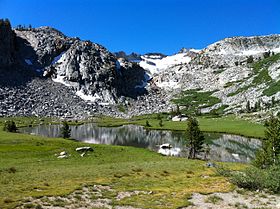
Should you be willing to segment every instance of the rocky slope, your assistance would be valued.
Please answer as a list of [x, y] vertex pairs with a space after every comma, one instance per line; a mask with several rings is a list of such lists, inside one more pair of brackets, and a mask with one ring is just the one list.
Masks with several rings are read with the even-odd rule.
[[224, 112], [261, 111], [266, 112], [272, 109], [277, 112], [279, 108], [280, 92], [280, 35], [227, 38], [212, 44], [204, 49], [199, 50], [182, 48], [177, 54], [169, 56], [158, 53], [151, 53], [143, 55], [135, 53], [127, 55], [123, 52], [113, 54], [100, 45], [87, 41], [83, 41], [78, 38], [70, 38], [55, 29], [49, 27], [12, 29], [8, 20], [0, 20], [0, 115], [44, 115], [66, 117], [77, 116], [81, 117], [99, 113], [117, 116], [126, 116], [166, 111], [170, 111], [177, 104], [192, 111], [206, 112], [215, 111]]
[[115, 55], [106, 50], [103, 46], [87, 41], [82, 41], [77, 38], [70, 38], [55, 29], [48, 27], [42, 27], [34, 29], [30, 28], [20, 28], [12, 30], [9, 21], [2, 20], [0, 24], [1, 43], [0, 48], [0, 72], [1, 70], [0, 91], [1, 115], [29, 115], [33, 114], [37, 115], [72, 116], [93, 114], [91, 112], [103, 112], [106, 114], [111, 114], [115, 104], [126, 97], [131, 98], [135, 98], [146, 93], [145, 87], [141, 87], [143, 80], [145, 80], [145, 71], [139, 66], [133, 63], [126, 61], [120, 64]]
[[[209, 92], [211, 97], [217, 98], [217, 102], [207, 104], [202, 98], [201, 103], [197, 103], [203, 113], [213, 110], [225, 109], [225, 112], [235, 112], [244, 111], [249, 100], [251, 109], [252, 112], [257, 104], [257, 111], [261, 110], [265, 110], [273, 108], [278, 110], [277, 100], [280, 100], [280, 68], [280, 57], [278, 53], [280, 52], [280, 35], [269, 35], [271, 36], [247, 37], [237, 37], [225, 39], [210, 45], [206, 48], [201, 50], [185, 49], [174, 55], [164, 57], [143, 55], [138, 62], [149, 74], [153, 79], [153, 83], [168, 93], [169, 99], [176, 98], [181, 99], [180, 105], [187, 106], [194, 102], [196, 96], [201, 94], [203, 96], [205, 92]], [[186, 93], [179, 95], [184, 90]], [[189, 101], [182, 102], [184, 99]]]

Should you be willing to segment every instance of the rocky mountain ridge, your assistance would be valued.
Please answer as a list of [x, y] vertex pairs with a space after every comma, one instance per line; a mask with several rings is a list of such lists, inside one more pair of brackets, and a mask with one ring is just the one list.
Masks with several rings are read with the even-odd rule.
[[100, 113], [109, 115], [126, 117], [134, 115], [174, 110], [176, 104], [187, 110], [203, 112], [218, 111], [225, 113], [240, 112], [244, 111], [249, 101], [251, 110], [262, 111], [272, 110], [279, 111], [280, 89], [280, 35], [276, 35], [249, 37], [239, 37], [227, 38], [212, 44], [202, 50], [188, 49], [183, 48], [176, 54], [169, 56], [158, 53], [151, 53], [143, 55], [135, 53], [127, 55], [123, 52], [112, 53], [102, 46], [88, 41], [83, 41], [78, 38], [70, 38], [55, 29], [49, 27], [12, 29], [8, 21], [0, 20], [0, 100], [1, 106], [0, 115], [43, 115], [65, 117], [86, 117]]

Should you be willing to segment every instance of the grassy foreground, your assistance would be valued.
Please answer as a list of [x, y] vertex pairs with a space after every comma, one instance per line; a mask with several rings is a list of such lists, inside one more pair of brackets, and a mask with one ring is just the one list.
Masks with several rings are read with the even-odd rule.
[[[129, 147], [98, 145], [91, 145], [95, 151], [84, 157], [75, 152], [75, 148], [88, 144], [56, 138], [46, 138], [37, 136], [14, 133], [0, 132], [0, 208], [12, 208], [19, 204], [25, 197], [39, 197], [53, 195], [66, 195], [84, 185], [100, 184], [109, 185], [117, 191], [132, 191], [136, 190], [147, 191], [153, 191], [148, 195], [141, 195], [128, 197], [113, 203], [119, 205], [130, 205], [142, 208], [176, 208], [189, 205], [188, 199], [192, 192], [208, 193], [217, 192], [226, 192], [234, 188], [224, 177], [217, 175], [213, 168], [206, 168], [205, 162], [172, 157], [163, 157], [156, 153], [144, 149]], [[222, 163], [232, 169], [240, 169], [245, 167], [245, 165], [232, 163]], [[66, 159], [58, 159], [55, 154], [65, 151], [72, 155]]]
[[[238, 118], [234, 116], [228, 116], [224, 117], [215, 118], [207, 117], [197, 117], [199, 123], [200, 129], [205, 132], [211, 132], [226, 133], [258, 138], [264, 138], [264, 133], [265, 127], [261, 124], [246, 120]], [[159, 124], [159, 120], [156, 117], [156, 115], [149, 115], [143, 116], [135, 117], [129, 120], [123, 119], [104, 117], [97, 119], [96, 122], [101, 126], [118, 126], [128, 124], [132, 124], [145, 126], [148, 119], [150, 126], [145, 128], [155, 129], [174, 130], [182, 131], [186, 130], [186, 122], [174, 122], [169, 120], [163, 119], [163, 124], [162, 128]]]

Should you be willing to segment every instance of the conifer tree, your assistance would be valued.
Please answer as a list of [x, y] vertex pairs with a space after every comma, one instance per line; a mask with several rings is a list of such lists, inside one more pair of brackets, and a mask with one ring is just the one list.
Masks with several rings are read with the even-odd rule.
[[193, 159], [196, 158], [197, 154], [202, 150], [205, 138], [204, 137], [204, 136], [200, 130], [199, 127], [197, 120], [194, 118], [189, 118], [187, 124], [187, 135], [189, 150], [189, 158]]
[[263, 141], [261, 149], [257, 152], [256, 157], [254, 164], [258, 167], [262, 168], [266, 168], [277, 163], [279, 163], [280, 153], [280, 122], [279, 118], [273, 116], [265, 123], [266, 129], [265, 134], [265, 138]]
[[68, 138], [66, 139], [70, 138], [71, 134], [71, 130], [67, 122], [65, 121], [64, 120], [63, 125], [61, 129], [61, 134], [63, 138]]

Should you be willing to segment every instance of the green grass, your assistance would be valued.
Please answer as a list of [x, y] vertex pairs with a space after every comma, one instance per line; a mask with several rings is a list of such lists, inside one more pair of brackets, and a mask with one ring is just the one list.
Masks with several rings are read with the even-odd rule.
[[[23, 199], [30, 196], [37, 197], [56, 195], [66, 195], [84, 185], [101, 184], [109, 185], [117, 191], [131, 191], [135, 190], [152, 191], [152, 194], [146, 195], [133, 196], [122, 200], [113, 204], [128, 205], [143, 208], [176, 208], [188, 205], [189, 203], [187, 199], [192, 192], [201, 192], [205, 193], [220, 192], [225, 192], [231, 190], [233, 186], [229, 183], [225, 177], [217, 175], [213, 169], [205, 167], [205, 162], [196, 160], [189, 160], [184, 158], [164, 157], [154, 152], [144, 149], [128, 147], [101, 145], [90, 145], [94, 148], [94, 152], [83, 158], [74, 151], [76, 147], [87, 145], [83, 143], [57, 138], [46, 138], [37, 136], [14, 133], [0, 132], [0, 208], [12, 208], [19, 204]], [[67, 159], [58, 159], [55, 154], [65, 151], [72, 155]], [[226, 164], [233, 169], [239, 169], [244, 167], [244, 165], [231, 163]], [[210, 176], [204, 179], [203, 176]], [[164, 199], [169, 201], [159, 201]]]
[[[237, 118], [233, 116], [218, 117], [218, 118], [207, 117], [198, 117], [199, 125], [201, 130], [205, 132], [211, 132], [224, 133], [235, 134], [249, 137], [262, 138], [264, 137], [264, 131], [265, 129], [263, 125], [246, 120]], [[124, 125], [128, 124], [132, 124], [146, 126], [146, 120], [148, 120], [151, 127], [147, 127], [145, 128], [152, 129], [166, 130], [185, 131], [188, 123], [184, 122], [174, 122], [166, 119], [166, 116], [163, 120], [163, 127], [159, 126], [159, 122], [153, 114], [150, 118], [147, 115], [142, 117], [140, 116], [133, 118], [129, 120], [123, 119], [108, 118], [108, 117], [104, 118], [100, 118], [95, 121], [101, 126], [107, 126], [111, 127]]]
[[278, 82], [272, 82], [269, 86], [268, 88], [263, 91], [263, 94], [267, 96], [271, 96], [275, 94], [280, 91], [280, 80], [276, 81]]
[[272, 78], [269, 76], [268, 69], [262, 69], [253, 80], [251, 85], [254, 86], [260, 85], [260, 84], [264, 83], [268, 83], [272, 81]]
[[254, 69], [255, 72], [259, 72], [260, 70], [264, 68], [268, 68], [270, 66], [274, 63], [278, 61], [280, 58], [280, 53], [273, 55], [267, 58], [261, 60], [257, 62], [252, 65]]
[[120, 104], [117, 106], [117, 107], [119, 111], [125, 113], [126, 111], [126, 107], [124, 105]]
[[188, 107], [188, 111], [193, 112], [198, 108], [203, 108], [210, 107], [216, 104], [221, 102], [222, 101], [218, 98], [211, 95], [216, 91], [203, 92], [198, 89], [193, 89], [185, 91], [184, 91], [178, 95], [171, 101], [181, 106], [185, 106]]

